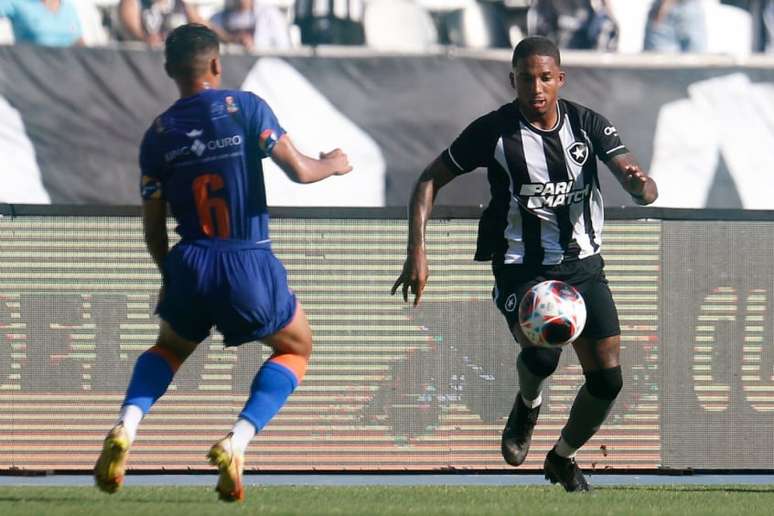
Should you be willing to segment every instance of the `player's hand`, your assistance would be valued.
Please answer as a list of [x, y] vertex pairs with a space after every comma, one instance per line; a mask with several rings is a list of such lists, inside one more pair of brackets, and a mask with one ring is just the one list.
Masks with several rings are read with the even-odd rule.
[[344, 175], [350, 172], [353, 168], [349, 162], [348, 157], [341, 149], [337, 148], [329, 152], [320, 152], [319, 159], [329, 162], [334, 170], [333, 175]]
[[429, 275], [429, 270], [426, 255], [423, 249], [415, 252], [409, 252], [403, 266], [403, 270], [391, 289], [391, 295], [394, 295], [400, 285], [402, 285], [402, 293], [404, 302], [408, 302], [408, 292], [411, 291], [414, 296], [413, 306], [418, 306]]
[[624, 167], [623, 174], [622, 183], [626, 191], [630, 194], [635, 196], [642, 197], [644, 193], [648, 178], [637, 165], [628, 165]]

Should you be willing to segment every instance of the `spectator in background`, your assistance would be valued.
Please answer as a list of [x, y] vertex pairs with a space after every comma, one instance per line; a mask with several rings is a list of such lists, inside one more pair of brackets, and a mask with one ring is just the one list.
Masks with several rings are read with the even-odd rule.
[[295, 0], [294, 19], [301, 32], [301, 41], [303, 45], [319, 45], [323, 44], [342, 45], [365, 45], [365, 35], [363, 25], [363, 17], [365, 0]]
[[654, 0], [649, 13], [645, 31], [644, 50], [669, 53], [690, 52], [706, 52], [707, 46], [706, 21], [703, 0]]
[[556, 43], [559, 48], [589, 50], [616, 51], [618, 43], [618, 25], [606, 0], [533, 0], [528, 12], [528, 35], [537, 35], [547, 37]]
[[179, 26], [188, 23], [195, 23], [206, 24], [193, 6], [186, 4], [184, 0], [119, 0], [119, 16], [125, 39], [143, 41], [153, 48], [162, 48], [166, 35]]
[[83, 42], [81, 26], [75, 6], [71, 0], [0, 0], [0, 17], [6, 17], [10, 21], [16, 43], [26, 43], [45, 46], [66, 47], [75, 45], [82, 46]]
[[210, 21], [213, 28], [225, 42], [240, 44], [249, 50], [272, 49], [282, 49], [289, 48], [291, 44], [287, 20], [281, 11], [275, 5], [267, 5], [260, 0], [226, 0], [223, 10], [215, 14]]

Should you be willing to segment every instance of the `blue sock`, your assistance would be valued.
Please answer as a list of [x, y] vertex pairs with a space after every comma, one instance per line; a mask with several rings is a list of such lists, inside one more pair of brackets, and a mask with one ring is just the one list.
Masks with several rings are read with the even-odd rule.
[[276, 414], [285, 403], [288, 397], [298, 385], [298, 380], [295, 373], [290, 369], [269, 359], [261, 368], [256, 375], [251, 386], [251, 393], [239, 417], [245, 419], [254, 425], [257, 431], [261, 430]]
[[153, 346], [139, 357], [135, 365], [122, 407], [129, 404], [138, 406], [146, 415], [152, 406], [166, 391], [180, 363], [171, 353], [157, 346]]

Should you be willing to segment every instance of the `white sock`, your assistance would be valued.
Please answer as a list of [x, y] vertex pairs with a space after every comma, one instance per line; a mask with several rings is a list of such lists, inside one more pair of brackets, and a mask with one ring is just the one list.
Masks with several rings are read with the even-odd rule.
[[534, 408], [542, 404], [542, 394], [541, 392], [535, 400], [528, 400], [522, 396], [522, 400], [527, 408]]
[[144, 415], [141, 409], [135, 405], [129, 404], [123, 406], [118, 419], [118, 423], [122, 423], [127, 432], [131, 444], [135, 440], [138, 427]]
[[557, 442], [555, 446], [556, 453], [561, 457], [566, 458], [574, 458], [577, 452], [577, 448], [571, 446], [561, 437]]
[[256, 429], [254, 425], [245, 419], [239, 418], [233, 427], [231, 433], [232, 433], [231, 440], [232, 446], [235, 453], [244, 454], [248, 444], [256, 434]]

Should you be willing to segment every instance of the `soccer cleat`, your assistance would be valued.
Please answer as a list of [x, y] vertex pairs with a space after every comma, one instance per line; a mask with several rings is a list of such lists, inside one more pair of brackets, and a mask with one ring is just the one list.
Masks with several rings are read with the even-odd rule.
[[102, 491], [112, 494], [119, 490], [123, 484], [130, 443], [128, 433], [121, 423], [111, 429], [104, 441], [102, 451], [95, 465], [94, 470], [95, 485]]
[[223, 439], [214, 444], [209, 451], [207, 456], [211, 465], [218, 467], [219, 471], [219, 477], [216, 489], [220, 500], [230, 502], [238, 502], [244, 500], [244, 491], [242, 479], [244, 460], [244, 455], [234, 452], [231, 440], [231, 433]]
[[531, 409], [525, 405], [519, 392], [502, 434], [501, 445], [501, 452], [503, 457], [507, 463], [513, 466], [520, 466], [524, 461], [528, 453], [534, 428], [536, 424], [540, 410], [540, 405]]
[[555, 448], [552, 448], [546, 457], [544, 464], [545, 479], [549, 480], [552, 484], [559, 483], [567, 492], [584, 491], [590, 491], [591, 487], [587, 482], [582, 472], [573, 458], [563, 458], [556, 453]]

